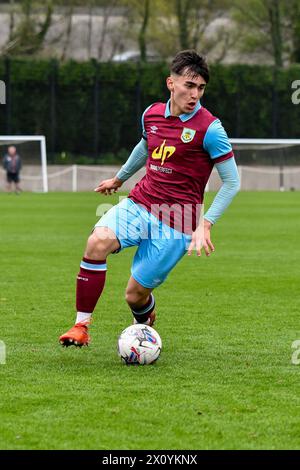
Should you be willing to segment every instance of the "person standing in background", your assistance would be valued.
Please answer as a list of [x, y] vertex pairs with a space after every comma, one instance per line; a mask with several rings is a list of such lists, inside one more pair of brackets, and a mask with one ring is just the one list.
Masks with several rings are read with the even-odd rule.
[[20, 172], [22, 165], [21, 159], [17, 152], [16, 146], [9, 146], [6, 154], [3, 159], [3, 166], [6, 171], [7, 187], [7, 191], [10, 192], [12, 191], [12, 182], [15, 186], [15, 191], [17, 195], [21, 192], [20, 183]]

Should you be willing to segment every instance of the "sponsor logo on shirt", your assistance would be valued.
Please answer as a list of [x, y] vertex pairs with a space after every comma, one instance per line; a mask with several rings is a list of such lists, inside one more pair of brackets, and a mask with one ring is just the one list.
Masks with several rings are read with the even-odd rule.
[[155, 126], [152, 126], [151, 125], [150, 130], [151, 128], [150, 133], [156, 134], [156, 132], [158, 129], [158, 127], [154, 125]]
[[170, 158], [174, 153], [176, 151], [176, 147], [172, 146], [166, 146], [166, 140], [164, 140], [162, 144], [158, 147], [155, 148], [152, 153], [152, 158], [155, 159], [161, 160], [161, 165], [163, 165], [166, 159]]
[[172, 169], [168, 168], [166, 168], [152, 164], [150, 164], [150, 169], [156, 171], [163, 173], [171, 174], [173, 171]]
[[195, 135], [196, 131], [192, 129], [186, 128], [184, 128], [181, 135], [181, 139], [183, 143], [188, 143], [192, 141]]

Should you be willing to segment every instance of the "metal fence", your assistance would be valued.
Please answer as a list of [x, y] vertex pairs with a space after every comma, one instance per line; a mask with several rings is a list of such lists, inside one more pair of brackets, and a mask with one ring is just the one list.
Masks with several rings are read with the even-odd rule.
[[[55, 166], [48, 166], [48, 187], [49, 191], [65, 191], [69, 192], [92, 191], [98, 184], [101, 180], [111, 178], [116, 174], [120, 167], [118, 166], [108, 166], [96, 165], [89, 166], [73, 165], [63, 167], [59, 165]], [[254, 190], [287, 191], [300, 190], [300, 166], [291, 166], [287, 167], [275, 166], [243, 166], [238, 166], [241, 183], [241, 190], [249, 191]], [[25, 165], [22, 171], [21, 178], [21, 185], [24, 191], [43, 192], [43, 177], [40, 166]], [[134, 186], [145, 174], [144, 168], [139, 171], [123, 184], [122, 191], [130, 191]], [[211, 175], [207, 188], [210, 191], [217, 191], [221, 185], [221, 181], [215, 168]], [[0, 191], [5, 191], [5, 173], [1, 168], [0, 173]]]

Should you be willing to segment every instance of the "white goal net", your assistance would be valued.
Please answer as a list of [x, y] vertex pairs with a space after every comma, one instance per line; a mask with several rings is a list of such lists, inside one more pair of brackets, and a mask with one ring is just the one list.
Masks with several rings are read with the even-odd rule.
[[7, 155], [9, 147], [15, 146], [17, 154], [21, 157], [22, 167], [20, 173], [20, 185], [23, 190], [37, 192], [48, 192], [47, 160], [46, 149], [46, 142], [44, 136], [0, 136], [0, 158], [1, 162], [0, 169], [0, 190], [4, 190], [6, 186], [6, 172], [2, 164], [4, 156]]
[[[0, 154], [3, 158], [9, 145], [14, 145], [21, 157], [23, 165], [21, 173], [21, 188], [27, 191], [71, 191], [75, 192], [84, 191], [92, 191], [101, 180], [113, 177], [122, 165], [76, 165], [47, 165], [45, 136], [0, 136]], [[230, 139], [232, 144], [238, 167], [241, 181], [241, 190], [284, 191], [300, 190], [300, 139]], [[143, 168], [122, 185], [122, 190], [129, 191], [145, 175], [145, 168]], [[205, 189], [211, 191], [217, 191], [222, 183], [215, 168]], [[0, 166], [0, 191], [5, 189], [5, 170]]]
[[[300, 190], [300, 139], [230, 139], [235, 156], [239, 171], [241, 183], [241, 190], [286, 191]], [[217, 190], [220, 185], [220, 181], [216, 170], [214, 170], [211, 176], [208, 186], [209, 190]]]

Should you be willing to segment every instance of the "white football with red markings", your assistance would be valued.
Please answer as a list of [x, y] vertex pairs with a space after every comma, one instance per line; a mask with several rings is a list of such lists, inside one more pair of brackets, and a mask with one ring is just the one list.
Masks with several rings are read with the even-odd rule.
[[119, 337], [118, 342], [118, 353], [122, 361], [127, 364], [144, 365], [152, 364], [159, 358], [162, 347], [162, 341], [157, 331], [153, 328], [147, 325], [141, 324], [135, 324], [126, 328]]

